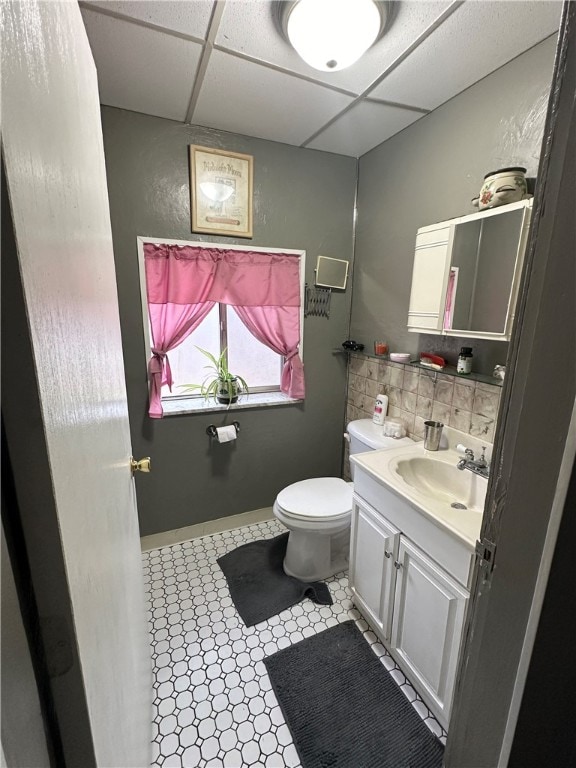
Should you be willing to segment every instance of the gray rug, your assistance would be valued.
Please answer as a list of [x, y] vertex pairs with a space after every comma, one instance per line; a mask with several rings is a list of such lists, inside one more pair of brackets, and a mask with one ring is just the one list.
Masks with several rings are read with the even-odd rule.
[[284, 574], [283, 564], [289, 532], [271, 539], [255, 541], [241, 546], [221, 557], [217, 561], [226, 578], [232, 599], [241, 617], [247, 626], [252, 626], [268, 619], [308, 597], [316, 603], [329, 606], [333, 602], [327, 585], [322, 582], [306, 583]]
[[277, 698], [295, 743], [303, 768], [441, 768], [444, 749], [442, 743], [426, 726], [372, 650], [353, 621], [346, 621], [274, 654], [264, 660]]

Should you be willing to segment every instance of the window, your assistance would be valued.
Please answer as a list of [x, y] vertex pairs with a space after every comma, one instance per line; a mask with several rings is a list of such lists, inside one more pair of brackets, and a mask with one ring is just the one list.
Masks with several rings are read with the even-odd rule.
[[[304, 395], [304, 376], [301, 358], [303, 309], [303, 281], [305, 252], [146, 238], [138, 237], [138, 245], [150, 388], [150, 418], [163, 417], [163, 402], [174, 412], [203, 409], [208, 405], [202, 396], [179, 389], [184, 384], [202, 384], [208, 372], [204, 367], [210, 363], [197, 348], [202, 348], [217, 356], [225, 349], [230, 370], [247, 381], [250, 394], [243, 396], [241, 405], [262, 403], [269, 392], [274, 404], [302, 399]], [[205, 401], [193, 407], [174, 407], [175, 402]]]
[[250, 393], [279, 391], [284, 358], [270, 349], [252, 335], [231, 308], [224, 304], [216, 304], [198, 327], [177, 347], [169, 354], [173, 380], [172, 393], [165, 383], [162, 388], [162, 399], [202, 396], [186, 392], [178, 388], [184, 384], [201, 384], [207, 373], [205, 366], [210, 363], [197, 347], [207, 350], [217, 357], [226, 347], [229, 368], [233, 373], [241, 376], [248, 384]]

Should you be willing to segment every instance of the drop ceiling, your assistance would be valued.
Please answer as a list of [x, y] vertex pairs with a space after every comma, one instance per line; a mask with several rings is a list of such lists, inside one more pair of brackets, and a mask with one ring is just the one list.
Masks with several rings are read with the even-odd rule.
[[150, 115], [357, 158], [558, 30], [562, 3], [555, 0], [459, 0], [455, 2], [407, 0], [392, 3], [391, 21], [383, 37], [352, 67], [336, 72], [319, 72], [304, 63], [280, 34], [275, 18], [275, 0], [100, 0], [79, 3], [97, 67], [101, 104]]

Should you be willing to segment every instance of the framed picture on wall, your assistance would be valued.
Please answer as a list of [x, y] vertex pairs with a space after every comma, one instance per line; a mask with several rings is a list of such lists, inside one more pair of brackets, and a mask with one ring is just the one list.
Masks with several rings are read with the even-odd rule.
[[253, 213], [252, 209], [253, 187], [253, 156], [195, 145], [190, 145], [191, 198], [192, 232], [250, 238], [253, 236]]

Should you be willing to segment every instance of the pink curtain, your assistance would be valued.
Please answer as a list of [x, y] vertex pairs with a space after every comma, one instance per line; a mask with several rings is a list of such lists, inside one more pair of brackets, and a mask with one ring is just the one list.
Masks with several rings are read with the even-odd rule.
[[249, 306], [234, 306], [233, 308], [250, 332], [260, 341], [275, 352], [285, 356], [285, 364], [282, 372], [281, 385], [281, 391], [291, 397], [303, 399], [305, 392], [303, 364], [298, 354], [299, 334], [299, 311], [293, 312], [294, 308], [270, 306], [263, 307]]
[[263, 343], [286, 357], [280, 390], [292, 397], [304, 397], [303, 366], [298, 353], [300, 330], [300, 291], [299, 258], [292, 255], [194, 246], [160, 245], [145, 243], [144, 252], [148, 304], [154, 346], [149, 368], [151, 376], [150, 406], [149, 415], [153, 418], [162, 418], [160, 392], [163, 382], [171, 385], [172, 379], [167, 352], [180, 344], [202, 321], [216, 302], [232, 305], [251, 332]]
[[149, 312], [152, 334], [152, 355], [148, 365], [150, 381], [150, 393], [149, 416], [153, 418], [162, 418], [163, 412], [161, 401], [161, 386], [167, 384], [172, 390], [172, 375], [167, 352], [176, 347], [192, 333], [206, 317], [215, 303], [211, 302], [183, 305], [170, 303], [158, 304], [149, 302]]

